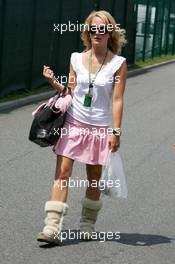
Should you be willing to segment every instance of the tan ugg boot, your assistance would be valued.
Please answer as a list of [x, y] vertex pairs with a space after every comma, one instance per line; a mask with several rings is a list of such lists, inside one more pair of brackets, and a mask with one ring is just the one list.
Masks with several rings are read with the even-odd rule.
[[82, 209], [80, 221], [80, 228], [81, 238], [85, 240], [90, 240], [91, 238], [92, 232], [96, 231], [95, 230], [95, 222], [96, 222], [99, 210], [102, 208], [102, 202], [101, 200], [95, 201], [86, 197], [82, 199]]
[[60, 243], [60, 239], [59, 236], [61, 232], [63, 220], [64, 217], [67, 213], [68, 206], [67, 204], [60, 201], [47, 201], [45, 204], [45, 209], [44, 209], [47, 214], [46, 218], [45, 219], [45, 226], [43, 229], [43, 231], [38, 234], [37, 239], [38, 241], [43, 242], [59, 244]]

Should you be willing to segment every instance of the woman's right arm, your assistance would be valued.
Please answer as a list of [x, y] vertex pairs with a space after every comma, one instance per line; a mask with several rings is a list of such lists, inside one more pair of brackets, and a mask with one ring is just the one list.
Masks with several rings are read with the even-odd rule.
[[[64, 85], [59, 82], [54, 75], [54, 72], [49, 68], [51, 67], [47, 66], [44, 65], [43, 71], [43, 75], [46, 79], [51, 85], [54, 89], [60, 92], [61, 91], [64, 89]], [[71, 65], [70, 63], [70, 68], [69, 73], [68, 82], [67, 86], [70, 94], [72, 95], [72, 90], [75, 88], [76, 84], [76, 75], [73, 69], [72, 63]]]
[[49, 66], [45, 66], [44, 64], [43, 69], [43, 75], [46, 79], [51, 85], [55, 90], [60, 92], [64, 89], [64, 85], [63, 85], [60, 83], [59, 82], [54, 75], [54, 73], [50, 68]]

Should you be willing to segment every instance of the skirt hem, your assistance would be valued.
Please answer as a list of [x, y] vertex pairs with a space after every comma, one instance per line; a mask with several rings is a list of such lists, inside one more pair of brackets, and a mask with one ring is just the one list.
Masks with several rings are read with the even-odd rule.
[[53, 152], [57, 155], [58, 155], [66, 157], [72, 159], [72, 160], [80, 162], [85, 164], [94, 165], [100, 165], [105, 166], [105, 163], [101, 164], [102, 163], [95, 163], [83, 160], [76, 157], [72, 157], [66, 154], [57, 152]]

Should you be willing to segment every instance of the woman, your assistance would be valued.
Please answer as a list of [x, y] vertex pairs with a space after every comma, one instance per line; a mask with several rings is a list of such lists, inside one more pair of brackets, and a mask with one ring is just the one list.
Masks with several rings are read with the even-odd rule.
[[[69, 80], [68, 87], [72, 92], [73, 96], [72, 103], [68, 110], [66, 122], [64, 126], [65, 129], [78, 129], [86, 133], [68, 133], [60, 138], [53, 148], [53, 150], [57, 156], [57, 160], [54, 183], [52, 189], [50, 201], [47, 201], [45, 205], [45, 211], [47, 215], [45, 219], [45, 226], [42, 232], [38, 234], [37, 240], [41, 241], [59, 243], [59, 235], [61, 231], [64, 216], [67, 212], [68, 206], [67, 202], [68, 188], [68, 180], [72, 173], [72, 168], [75, 159], [86, 164], [87, 178], [89, 182], [85, 196], [82, 200], [82, 211], [80, 221], [80, 232], [84, 234], [83, 239], [90, 239], [97, 219], [98, 213], [102, 206], [98, 184], [94, 187], [91, 183], [95, 181], [98, 183], [100, 179], [103, 165], [105, 165], [109, 149], [113, 152], [117, 151], [120, 146], [121, 125], [123, 108], [123, 99], [127, 70], [126, 60], [123, 56], [116, 55], [121, 51], [121, 47], [126, 43], [123, 30], [116, 30], [116, 23], [113, 17], [107, 11], [93, 11], [88, 17], [85, 22], [85, 27], [81, 34], [81, 38], [86, 48], [82, 53], [75, 52], [71, 54]], [[43, 74], [55, 89], [61, 91], [64, 87], [55, 79], [54, 74], [50, 67], [44, 66]], [[112, 103], [112, 122], [113, 129], [111, 134], [107, 133], [110, 126], [110, 103]], [[101, 136], [100, 131], [105, 131], [105, 135]]]

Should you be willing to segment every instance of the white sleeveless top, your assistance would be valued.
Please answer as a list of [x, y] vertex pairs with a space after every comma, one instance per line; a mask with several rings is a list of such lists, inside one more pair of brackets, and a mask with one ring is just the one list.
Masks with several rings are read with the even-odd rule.
[[[98, 74], [93, 85], [93, 88], [91, 88], [92, 94], [92, 99], [91, 106], [87, 107], [83, 105], [85, 96], [88, 92], [89, 86], [89, 71], [85, 67], [82, 62], [82, 53], [75, 52], [71, 54], [70, 61], [76, 74], [76, 80], [77, 84], [74, 90], [73, 94], [72, 105], [68, 108], [67, 112], [74, 118], [81, 122], [93, 125], [100, 126], [109, 126], [111, 121], [110, 104], [112, 104], [112, 92], [114, 77], [115, 72], [119, 69], [122, 64], [126, 59], [124, 57], [116, 55], [104, 66], [102, 68]], [[95, 75], [96, 74], [91, 74], [91, 80]]]

